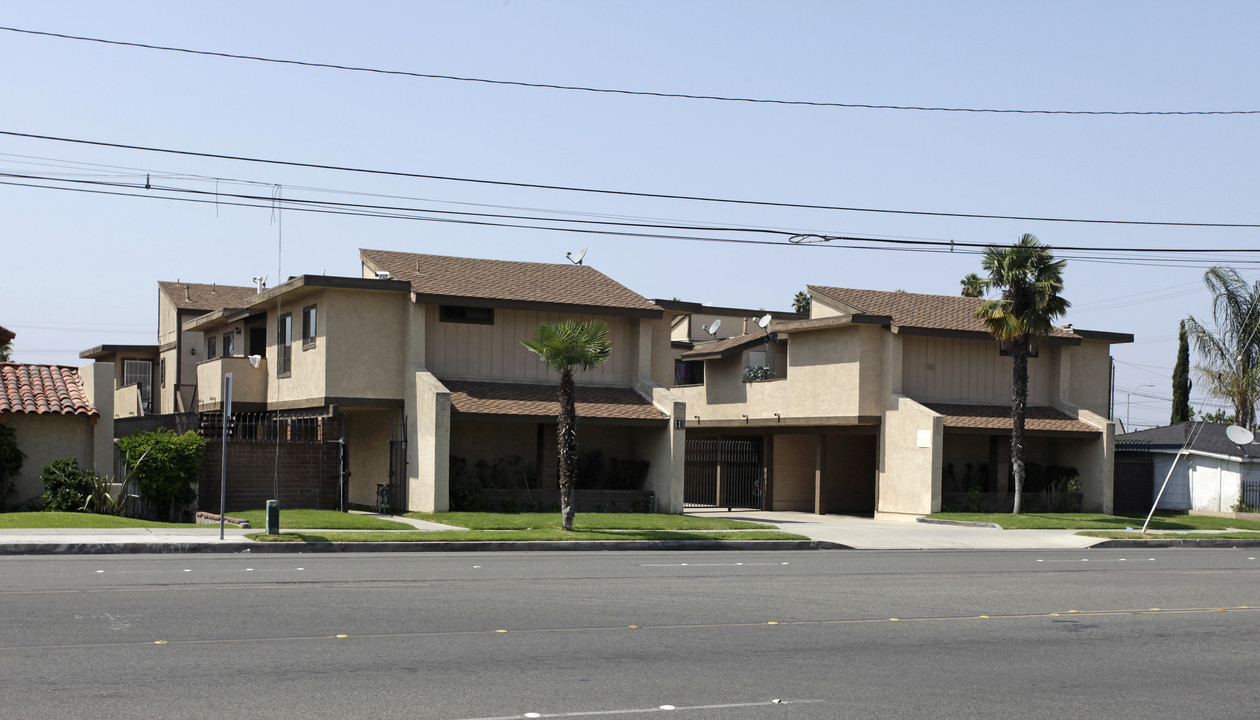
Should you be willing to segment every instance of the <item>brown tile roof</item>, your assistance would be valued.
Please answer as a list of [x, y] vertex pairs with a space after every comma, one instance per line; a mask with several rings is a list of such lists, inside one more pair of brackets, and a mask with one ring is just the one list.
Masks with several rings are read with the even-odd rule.
[[568, 264], [552, 264], [453, 257], [362, 249], [360, 254], [396, 279], [409, 281], [416, 295], [488, 300], [570, 305], [661, 312], [653, 303], [591, 267]]
[[[450, 392], [451, 407], [459, 413], [526, 416], [555, 418], [559, 413], [558, 384], [498, 383], [494, 382], [442, 380]], [[593, 418], [647, 421], [665, 421], [668, 417], [631, 388], [578, 386], [576, 408], [579, 418]]]
[[[1001, 430], [1009, 432], [1012, 428], [1011, 409], [1009, 405], [977, 405], [923, 402], [924, 406], [945, 417], [945, 427]], [[1025, 429], [1030, 432], [1056, 432], [1089, 433], [1098, 434], [1100, 430], [1083, 422], [1074, 419], [1055, 408], [1044, 406], [1028, 406], [1026, 410]]]
[[[821, 295], [851, 309], [856, 313], [891, 316], [893, 325], [897, 326], [927, 329], [987, 333], [985, 325], [974, 315], [984, 300], [977, 298], [868, 290], [808, 285], [810, 295]], [[1074, 333], [1056, 327], [1051, 334], [1056, 337], [1071, 338], [1077, 337]]]
[[765, 330], [758, 327], [754, 331], [716, 341], [696, 344], [694, 348], [680, 355], [684, 359], [691, 359], [702, 358], [709, 359], [726, 356], [762, 342], [767, 334]]
[[257, 287], [251, 287], [159, 281], [159, 288], [172, 302], [177, 309], [186, 310], [213, 311], [225, 308], [243, 308], [246, 302], [257, 295]]
[[15, 338], [16, 334], [0, 325], [0, 346], [7, 344]]
[[74, 367], [17, 363], [0, 363], [0, 413], [18, 413], [99, 416], [97, 409], [93, 406], [84, 389], [78, 369]]

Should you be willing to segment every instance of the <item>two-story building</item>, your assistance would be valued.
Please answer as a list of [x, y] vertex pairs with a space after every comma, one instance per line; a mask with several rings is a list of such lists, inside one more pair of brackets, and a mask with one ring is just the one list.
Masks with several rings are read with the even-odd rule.
[[520, 344], [538, 325], [572, 317], [607, 322], [614, 353], [604, 366], [576, 375], [581, 449], [649, 463], [644, 489], [654, 491], [658, 511], [682, 512], [683, 406], [669, 390], [674, 369], [669, 348], [670, 321], [663, 309], [588, 266], [471, 259], [362, 249], [360, 277], [298, 276], [274, 287], [190, 316], [179, 326], [184, 336], [248, 343], [246, 351], [207, 353], [195, 365], [196, 409], [204, 414], [222, 411], [223, 375], [233, 375], [233, 410], [289, 415], [339, 416], [348, 454], [349, 503], [372, 505], [379, 485], [401, 477], [393, 504], [410, 510], [441, 511], [449, 508], [450, 457], [472, 464], [521, 457], [540, 476], [554, 475], [558, 377]]
[[[813, 300], [809, 319], [776, 319], [736, 336], [697, 344], [680, 355], [680, 363], [703, 363], [673, 388], [686, 403], [688, 439], [738, 438], [756, 446], [765, 470], [758, 500], [766, 509], [915, 515], [941, 511], [942, 493], [978, 490], [1000, 494], [1009, 490], [1011, 364], [975, 315], [981, 299], [808, 286]], [[1110, 343], [1130, 342], [1133, 336], [1061, 328], [1043, 341], [1037, 356], [1031, 360], [1026, 455], [1030, 463], [1074, 468], [1078, 472], [1085, 510], [1111, 511], [1114, 423], [1110, 422]]]

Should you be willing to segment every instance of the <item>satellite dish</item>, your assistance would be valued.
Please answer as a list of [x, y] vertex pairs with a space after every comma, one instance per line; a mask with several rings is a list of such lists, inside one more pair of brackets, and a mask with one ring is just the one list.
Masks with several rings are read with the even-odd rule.
[[721, 319], [718, 319], [713, 322], [711, 326], [705, 327], [706, 331], [716, 339], [717, 332], [721, 325]]
[[1238, 445], [1244, 445], [1252, 443], [1254, 439], [1254, 434], [1249, 430], [1243, 427], [1235, 425], [1231, 425], [1227, 427], [1225, 432], [1228, 439], [1232, 442]]
[[760, 328], [765, 329], [768, 325], [772, 318], [771, 314], [767, 314], [757, 320], [757, 324]]
[[566, 252], [565, 256], [575, 265], [582, 265], [583, 258], [587, 252], [587, 247], [582, 247], [574, 258], [571, 252]]

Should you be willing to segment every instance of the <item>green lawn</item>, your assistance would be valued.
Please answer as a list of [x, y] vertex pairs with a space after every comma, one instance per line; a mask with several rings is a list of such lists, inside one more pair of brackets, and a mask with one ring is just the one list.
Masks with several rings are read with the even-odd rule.
[[[1006, 529], [1060, 529], [1111, 530], [1124, 531], [1127, 527], [1140, 530], [1145, 520], [1145, 516], [1121, 516], [1085, 513], [1054, 513], [1013, 515], [1008, 513], [940, 513], [927, 516], [934, 519], [995, 523]], [[1181, 515], [1155, 515], [1148, 529], [1169, 530], [1214, 530], [1231, 528], [1235, 529], [1260, 531], [1260, 522], [1216, 517]]]
[[343, 532], [322, 534], [317, 532], [286, 533], [275, 535], [260, 533], [247, 535], [252, 539], [265, 542], [370, 542], [509, 541], [582, 541], [617, 540], [809, 540], [803, 536], [775, 531], [708, 532], [656, 530], [630, 530], [624, 531], [581, 529], [567, 532], [556, 527], [510, 530], [429, 531], [403, 532]]
[[[575, 530], [738, 530], [762, 529], [775, 530], [774, 526], [752, 522], [719, 518], [704, 518], [662, 513], [576, 513], [574, 525]], [[562, 526], [559, 512], [543, 513], [496, 513], [464, 512], [426, 513], [408, 513], [406, 517], [475, 530], [516, 530], [550, 528], [558, 529]]]
[[1260, 539], [1260, 532], [1250, 532], [1242, 531], [1215, 533], [1171, 533], [1143, 534], [1139, 532], [1111, 532], [1087, 531], [1076, 534], [1085, 536], [1112, 539], [1140, 539], [1144, 540], [1177, 539], [1207, 540], [1226, 539]]
[[[414, 529], [411, 525], [370, 516], [339, 512], [334, 510], [286, 509], [282, 507], [279, 513], [280, 525], [281, 529], [393, 530], [405, 530]], [[253, 510], [229, 511], [227, 516], [248, 520], [253, 528], [265, 528], [266, 520], [266, 509]]]
[[154, 527], [175, 527], [188, 528], [189, 524], [166, 523], [97, 514], [65, 512], [13, 512], [0, 514], [0, 529], [34, 529], [38, 528], [79, 529]]

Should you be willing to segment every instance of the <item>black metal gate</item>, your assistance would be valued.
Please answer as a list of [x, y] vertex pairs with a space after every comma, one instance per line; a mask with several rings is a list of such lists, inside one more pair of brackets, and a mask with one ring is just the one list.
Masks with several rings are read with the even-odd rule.
[[684, 507], [717, 507], [753, 509], [763, 509], [764, 487], [764, 469], [761, 438], [716, 440], [690, 440], [686, 441], [684, 500]]
[[1115, 443], [1113, 474], [1113, 511], [1117, 514], [1144, 514], [1150, 509], [1153, 500], [1154, 464], [1148, 441], [1121, 441]]
[[408, 506], [406, 494], [407, 486], [407, 419], [405, 415], [394, 425], [392, 438], [389, 444], [389, 467], [387, 484], [378, 488], [378, 509], [397, 513], [406, 512]]

